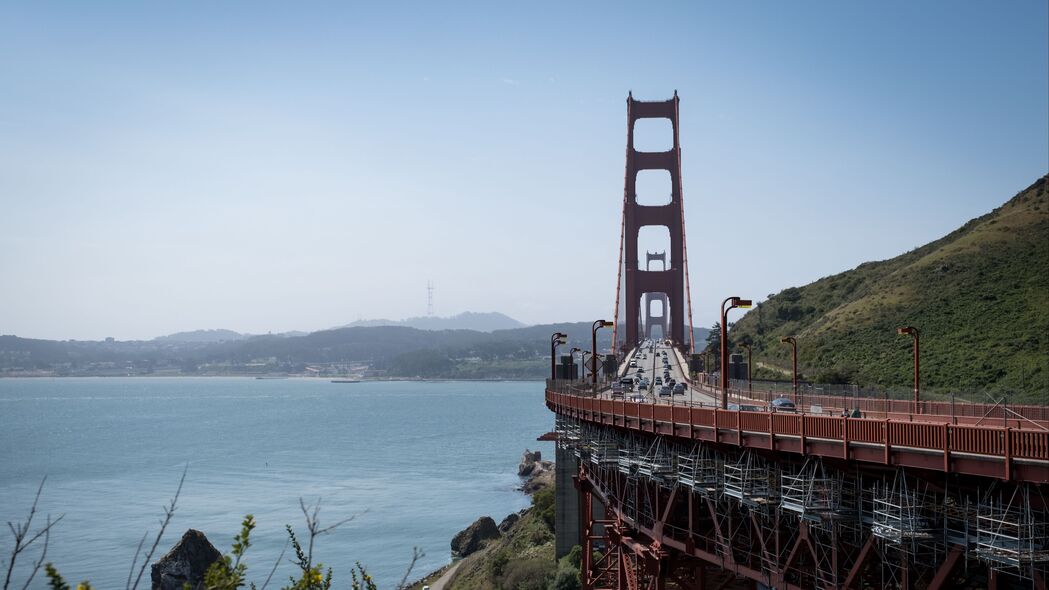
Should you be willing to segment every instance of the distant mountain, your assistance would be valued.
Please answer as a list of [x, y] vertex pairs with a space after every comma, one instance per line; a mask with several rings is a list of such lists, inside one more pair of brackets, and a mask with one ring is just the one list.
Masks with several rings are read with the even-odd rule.
[[382, 319], [376, 320], [362, 320], [350, 323], [342, 327], [357, 327], [400, 326], [432, 331], [464, 329], [485, 332], [525, 327], [525, 324], [498, 312], [479, 313], [475, 312], [464, 312], [457, 315], [445, 318], [439, 317], [414, 317], [399, 321]]
[[222, 329], [211, 329], [207, 330], [199, 330], [180, 332], [155, 338], [154, 341], [176, 343], [213, 343], [242, 340], [250, 337], [250, 335], [242, 334], [234, 331]]
[[710, 332], [710, 328], [697, 327], [693, 327], [693, 338], [694, 348], [696, 352], [700, 351], [706, 346], [706, 342]]
[[1049, 176], [1042, 177], [996, 210], [973, 220], [943, 238], [886, 261], [862, 263], [857, 268], [775, 294], [742, 317], [731, 331], [732, 341], [752, 340], [755, 361], [790, 370], [790, 349], [779, 342], [782, 336], [797, 336], [799, 370], [812, 380], [906, 387], [912, 382], [911, 338], [896, 334], [897, 327], [912, 325], [920, 330], [921, 374], [923, 388], [941, 391], [1011, 393], [1010, 401], [1049, 402], [1049, 214]]

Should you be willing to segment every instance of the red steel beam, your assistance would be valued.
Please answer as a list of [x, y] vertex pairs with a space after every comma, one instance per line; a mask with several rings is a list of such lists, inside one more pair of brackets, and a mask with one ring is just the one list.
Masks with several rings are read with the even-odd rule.
[[[547, 389], [547, 405], [555, 412], [588, 421], [624, 427], [641, 432], [767, 450], [772, 437], [779, 452], [842, 458], [844, 445], [848, 445], [849, 460], [1036, 483], [1049, 483], [1049, 432], [1031, 430], [1020, 432], [1007, 428], [984, 426], [979, 427], [921, 422], [897, 422], [877, 420], [800, 415], [798, 427], [775, 420], [749, 418], [759, 413], [730, 411], [708, 408], [688, 408], [688, 415], [677, 416], [673, 406], [599, 399], [559, 393]], [[741, 427], [736, 420], [750, 420]], [[804, 445], [799, 432], [804, 433]]]

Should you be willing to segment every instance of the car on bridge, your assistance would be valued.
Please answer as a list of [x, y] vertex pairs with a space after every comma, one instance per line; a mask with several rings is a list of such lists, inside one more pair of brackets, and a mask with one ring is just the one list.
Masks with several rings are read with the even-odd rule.
[[787, 398], [776, 398], [771, 403], [772, 408], [776, 411], [785, 412], [796, 412], [796, 406], [794, 402]]
[[672, 391], [670, 387], [665, 385], [660, 388], [659, 392], [659, 396], [663, 397], [664, 396], [668, 396], [672, 395]]
[[684, 383], [677, 383], [672, 386], [672, 391], [674, 395], [684, 395], [686, 390]]

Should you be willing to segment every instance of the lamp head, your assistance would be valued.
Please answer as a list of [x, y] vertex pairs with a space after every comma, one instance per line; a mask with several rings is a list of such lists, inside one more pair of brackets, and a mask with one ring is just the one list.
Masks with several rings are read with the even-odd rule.
[[912, 334], [916, 332], [916, 328], [909, 326], [904, 326], [906, 327], [901, 327], [897, 329], [897, 333], [900, 334]]
[[614, 322], [605, 320], [600, 320], [600, 325], [598, 326], [604, 328], [608, 327], [612, 327], [614, 326]]
[[752, 300], [739, 298], [740, 297], [734, 297], [730, 299], [730, 303], [733, 307], [740, 308], [752, 308], [753, 304]]
[[794, 337], [782, 337], [780, 341], [783, 343], [790, 343], [795, 341]]

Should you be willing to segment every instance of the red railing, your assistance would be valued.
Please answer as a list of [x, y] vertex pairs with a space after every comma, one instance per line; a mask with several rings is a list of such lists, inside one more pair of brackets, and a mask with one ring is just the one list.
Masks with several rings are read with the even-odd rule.
[[[842, 395], [815, 394], [803, 392], [799, 395], [807, 406], [815, 405], [839, 410], [856, 408], [865, 414], [910, 414], [944, 416], [990, 421], [995, 420], [1030, 420], [1034, 422], [1049, 423], [1049, 406], [1024, 404], [996, 404], [978, 403], [962, 400], [927, 400], [918, 402], [917, 408], [912, 400], [891, 399]], [[793, 391], [739, 389], [734, 387], [730, 389], [730, 395], [734, 398], [742, 397], [748, 399], [768, 403], [775, 399], [783, 397], [793, 399]]]
[[[912, 465], [981, 475], [1049, 482], [1049, 431], [1033, 429], [1023, 430], [997, 426], [958, 425], [945, 422], [910, 422], [887, 419], [851, 418], [798, 414], [736, 411], [711, 408], [628, 402], [562, 393], [547, 389], [547, 404], [554, 411], [586, 420], [650, 432], [661, 432], [718, 442], [807, 454], [821, 454], [842, 458], [902, 465], [898, 457], [908, 453], [923, 460]], [[779, 438], [800, 439], [800, 445], [796, 443], [777, 445]], [[748, 442], [748, 437], [755, 434], [762, 436], [760, 441]], [[689, 434], [681, 435], [678, 427], [688, 427]], [[705, 436], [696, 436], [697, 429], [708, 431]], [[964, 468], [954, 469], [952, 465], [962, 463]], [[969, 464], [967, 455], [977, 456]], [[820, 452], [825, 446], [833, 451]], [[849, 446], [859, 444], [859, 451]], [[997, 472], [987, 465], [996, 465]]]

